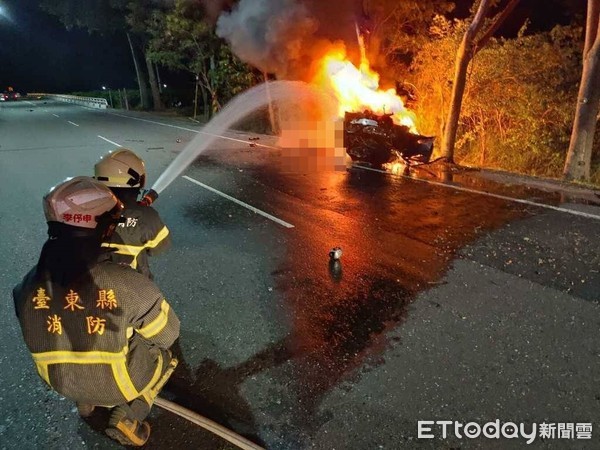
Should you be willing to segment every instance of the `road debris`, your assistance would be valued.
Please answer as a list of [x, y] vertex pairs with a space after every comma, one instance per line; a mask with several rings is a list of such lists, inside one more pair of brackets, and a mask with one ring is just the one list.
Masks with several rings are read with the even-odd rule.
[[341, 247], [335, 247], [331, 249], [329, 253], [329, 257], [333, 260], [338, 260], [340, 259], [342, 255], [342, 251]]

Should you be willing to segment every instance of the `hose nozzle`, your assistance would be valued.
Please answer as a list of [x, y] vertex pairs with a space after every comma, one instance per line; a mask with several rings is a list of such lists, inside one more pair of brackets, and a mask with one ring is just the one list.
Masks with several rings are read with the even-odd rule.
[[137, 203], [144, 206], [149, 206], [155, 202], [159, 195], [155, 190], [151, 189], [150, 189], [146, 191], [145, 191], [143, 195], [141, 200]]

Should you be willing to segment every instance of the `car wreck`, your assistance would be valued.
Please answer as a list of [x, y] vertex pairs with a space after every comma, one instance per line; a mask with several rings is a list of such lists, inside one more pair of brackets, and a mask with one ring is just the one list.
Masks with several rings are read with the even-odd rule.
[[395, 124], [391, 114], [378, 115], [368, 110], [361, 112], [345, 112], [343, 140], [346, 153], [351, 157], [352, 161], [378, 168], [388, 163], [403, 162], [407, 165], [425, 164], [429, 162], [433, 151], [434, 137], [425, 136], [412, 133], [407, 126]]

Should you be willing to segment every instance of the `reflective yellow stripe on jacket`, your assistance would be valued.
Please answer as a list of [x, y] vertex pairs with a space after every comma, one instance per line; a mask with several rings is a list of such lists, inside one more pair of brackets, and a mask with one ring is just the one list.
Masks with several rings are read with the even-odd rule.
[[147, 339], [152, 337], [159, 333], [166, 325], [168, 321], [168, 316], [170, 305], [163, 299], [160, 312], [158, 316], [148, 324], [141, 328], [136, 331], [145, 338]]
[[81, 352], [65, 351], [54, 351], [39, 353], [31, 353], [40, 376], [51, 386], [48, 371], [48, 366], [52, 364], [107, 364], [111, 366], [114, 379], [120, 391], [128, 402], [141, 395], [135, 388], [129, 374], [126, 363], [126, 356], [129, 348], [124, 347], [122, 351], [117, 353], [98, 351]]
[[169, 230], [165, 225], [159, 232], [155, 238], [147, 242], [146, 241], [145, 247], [148, 248], [154, 248], [159, 245], [161, 241], [165, 239], [169, 234]]
[[159, 232], [154, 239], [148, 241], [142, 246], [137, 246], [124, 244], [112, 243], [102, 243], [102, 246], [115, 249], [117, 254], [132, 256], [133, 260], [130, 265], [133, 269], [137, 269], [137, 258], [140, 253], [144, 250], [148, 248], [154, 248], [158, 246], [169, 234], [169, 230], [165, 225]]

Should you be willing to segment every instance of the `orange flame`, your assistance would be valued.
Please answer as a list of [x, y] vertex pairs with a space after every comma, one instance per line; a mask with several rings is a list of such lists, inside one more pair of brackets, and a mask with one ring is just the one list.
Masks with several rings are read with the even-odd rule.
[[343, 118], [345, 112], [357, 112], [368, 109], [379, 115], [392, 113], [394, 123], [408, 126], [413, 133], [417, 133], [416, 126], [416, 115], [405, 108], [402, 98], [397, 95], [395, 89], [389, 89], [385, 90], [379, 89], [379, 74], [373, 71], [366, 56], [363, 43], [361, 41], [361, 59], [360, 68], [356, 67], [352, 62], [347, 59], [345, 49], [341, 48], [333, 48], [319, 61], [317, 76], [313, 79], [316, 84], [328, 86], [332, 89], [338, 101], [338, 115]]

